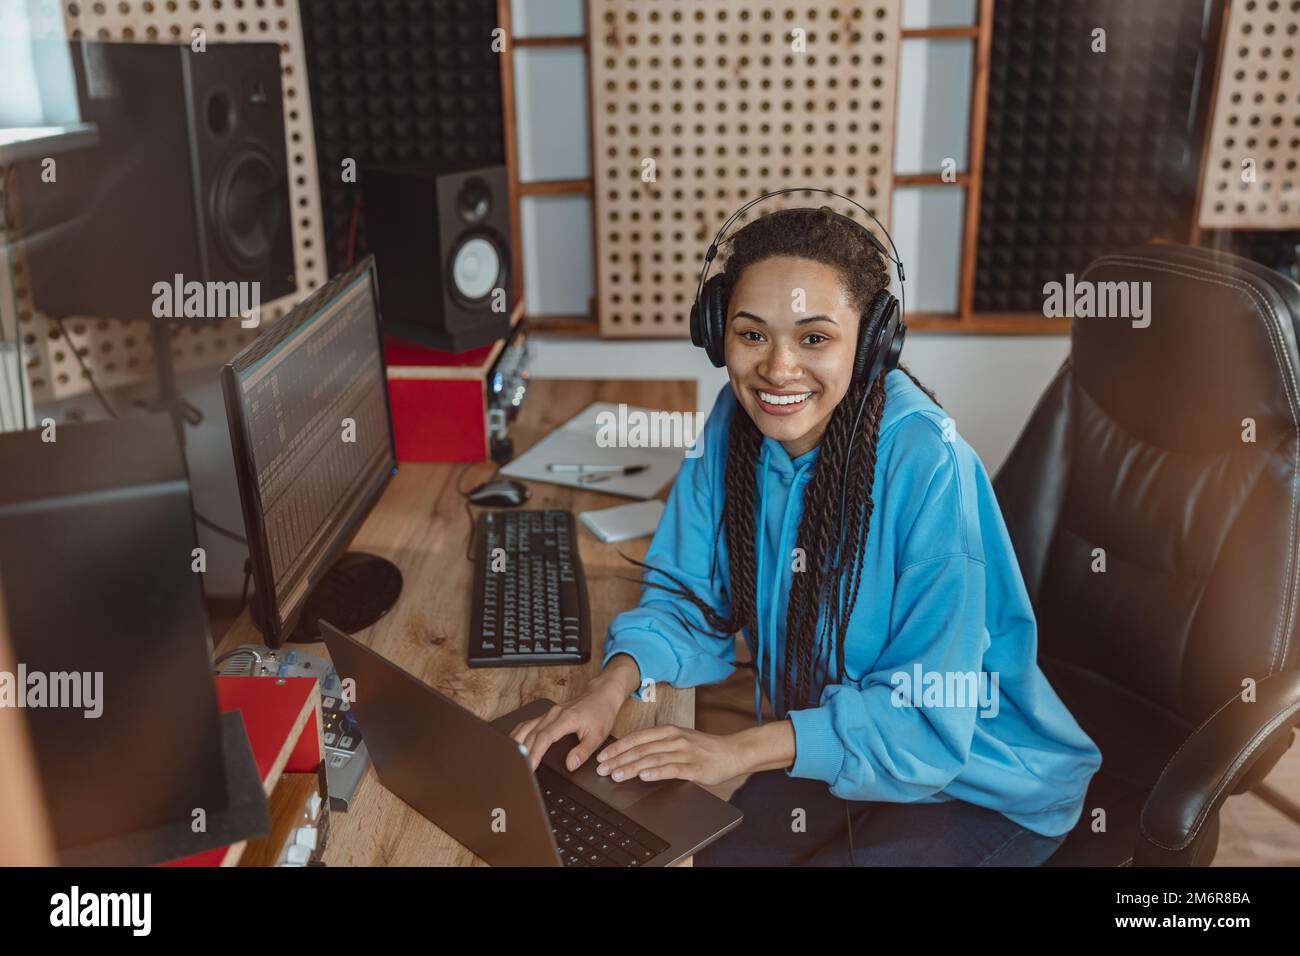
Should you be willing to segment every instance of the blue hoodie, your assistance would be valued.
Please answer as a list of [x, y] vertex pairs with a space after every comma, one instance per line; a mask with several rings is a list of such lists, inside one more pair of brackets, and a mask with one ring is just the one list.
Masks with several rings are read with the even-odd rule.
[[[846, 674], [824, 688], [817, 706], [784, 713], [793, 724], [797, 755], [788, 775], [825, 781], [834, 795], [853, 800], [929, 803], [958, 799], [995, 810], [1036, 833], [1053, 836], [1068, 832], [1079, 819], [1088, 782], [1101, 763], [1099, 750], [1079, 726], [1038, 668], [1036, 620], [989, 477], [975, 451], [955, 432], [948, 416], [900, 370], [888, 372], [872, 497], [875, 504], [862, 556], [859, 595], [845, 635]], [[714, 535], [722, 519], [728, 427], [733, 414], [743, 414], [729, 383], [722, 388], [701, 435], [702, 454], [684, 461], [645, 561], [671, 573], [724, 616], [730, 613], [725, 535]], [[757, 635], [742, 630], [778, 714], [784, 634], [805, 487], [811, 479], [818, 447], [792, 460], [779, 442], [764, 436], [758, 462]], [[716, 637], [694, 604], [644, 584], [638, 606], [615, 617], [607, 634], [605, 662], [620, 652], [636, 659], [642, 678], [683, 688], [722, 681], [734, 672], [734, 640]], [[690, 633], [677, 616], [684, 615], [705, 633]], [[646, 578], [671, 586], [673, 582], [649, 570]]]

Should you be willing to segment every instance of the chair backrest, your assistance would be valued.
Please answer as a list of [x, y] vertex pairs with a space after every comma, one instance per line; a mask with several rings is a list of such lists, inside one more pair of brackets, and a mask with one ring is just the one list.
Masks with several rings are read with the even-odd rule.
[[[1071, 353], [1039, 403], [994, 483], [1038, 618], [1040, 659], [1107, 690], [1113, 700], [1125, 700], [1193, 726], [1253, 679], [1298, 667], [1300, 642], [1296, 630], [1300, 569], [1300, 361], [1297, 351], [1300, 287], [1277, 273], [1235, 256], [1172, 245], [1150, 245], [1100, 257], [1075, 279]], [[1067, 699], [1086, 728], [1107, 722], [1106, 714], [1078, 715], [1077, 709], [1112, 707], [1103, 693]]]

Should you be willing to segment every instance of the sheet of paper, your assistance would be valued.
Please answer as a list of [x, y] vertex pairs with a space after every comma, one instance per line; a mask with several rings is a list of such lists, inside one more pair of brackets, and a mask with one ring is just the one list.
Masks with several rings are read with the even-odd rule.
[[[503, 476], [593, 490], [640, 499], [650, 499], [673, 480], [687, 452], [686, 446], [698, 433], [694, 413], [680, 413], [680, 419], [672, 420], [662, 418], [669, 413], [633, 406], [619, 406], [613, 403], [594, 403], [499, 470]], [[593, 464], [646, 465], [646, 470], [634, 475], [563, 472], [548, 471], [548, 464]], [[639, 434], [634, 428], [620, 429], [621, 425], [639, 420], [652, 423]], [[628, 447], [629, 439], [634, 442], [657, 442], [658, 446]], [[623, 440], [609, 441], [621, 432]], [[676, 448], [666, 444], [677, 440]]]

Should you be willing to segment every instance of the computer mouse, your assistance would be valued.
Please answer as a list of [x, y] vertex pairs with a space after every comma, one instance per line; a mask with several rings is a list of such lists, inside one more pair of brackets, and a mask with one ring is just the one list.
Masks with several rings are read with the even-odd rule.
[[518, 507], [529, 499], [531, 493], [528, 487], [519, 482], [508, 479], [494, 479], [477, 486], [468, 493], [467, 498], [472, 504], [489, 507]]

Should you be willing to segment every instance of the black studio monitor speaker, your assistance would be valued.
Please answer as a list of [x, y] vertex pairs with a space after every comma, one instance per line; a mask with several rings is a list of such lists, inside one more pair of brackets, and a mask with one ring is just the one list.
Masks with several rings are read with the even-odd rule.
[[458, 352], [484, 345], [506, 336], [514, 303], [511, 288], [511, 245], [506, 167], [462, 162], [423, 167], [382, 165], [367, 167], [362, 174], [366, 236], [377, 265], [383, 326], [386, 335], [445, 351]]
[[49, 314], [134, 319], [151, 318], [155, 282], [172, 283], [177, 273], [187, 282], [259, 282], [262, 303], [293, 292], [295, 284], [279, 50], [275, 43], [210, 44], [200, 53], [187, 45], [81, 42], [70, 44], [82, 117], [99, 128], [97, 146], [57, 157], [53, 183], [39, 161], [24, 163], [19, 172], [19, 206], [33, 294], [37, 307]]

